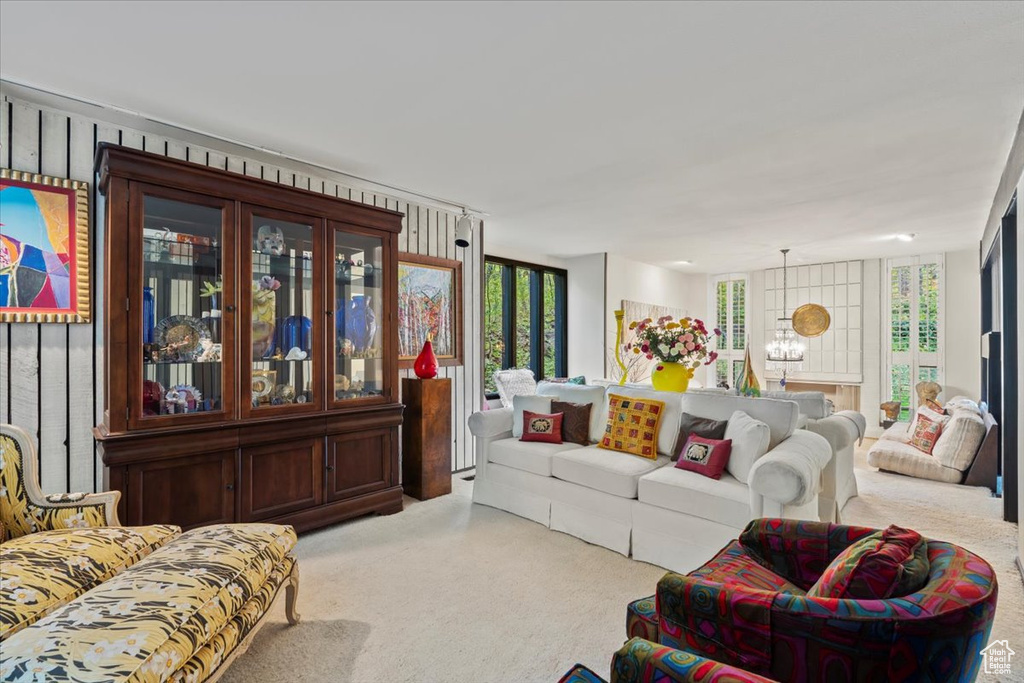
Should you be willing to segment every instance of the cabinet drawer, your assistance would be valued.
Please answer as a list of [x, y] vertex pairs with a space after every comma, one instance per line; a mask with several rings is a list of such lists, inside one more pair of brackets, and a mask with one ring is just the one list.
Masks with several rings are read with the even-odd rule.
[[267, 519], [321, 504], [323, 500], [323, 438], [310, 438], [301, 440], [243, 448], [241, 452], [242, 470], [240, 500], [240, 519], [245, 522]]
[[389, 429], [382, 429], [330, 436], [327, 441], [328, 447], [326, 489], [325, 494], [328, 501], [340, 500], [389, 487], [392, 476], [391, 457], [393, 431]]
[[235, 522], [235, 489], [236, 451], [221, 451], [206, 454], [131, 465], [127, 466], [126, 523], [130, 525], [162, 524], [175, 524], [185, 529], [212, 524]]

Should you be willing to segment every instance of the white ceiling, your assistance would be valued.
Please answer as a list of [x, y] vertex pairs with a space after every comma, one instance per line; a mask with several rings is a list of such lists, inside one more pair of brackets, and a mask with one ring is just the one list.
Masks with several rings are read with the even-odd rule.
[[[808, 3], [353, 3], [249, 2], [28, 3], [0, 2], [0, 74], [4, 78], [133, 110], [211, 133], [257, 144], [377, 180], [466, 203], [487, 211], [488, 243], [562, 256], [608, 251], [662, 265], [688, 258], [697, 273], [777, 266], [779, 247], [790, 246], [794, 262], [972, 248], [979, 241], [1024, 103], [1024, 2]], [[885, 239], [896, 233], [918, 233], [910, 245]]]

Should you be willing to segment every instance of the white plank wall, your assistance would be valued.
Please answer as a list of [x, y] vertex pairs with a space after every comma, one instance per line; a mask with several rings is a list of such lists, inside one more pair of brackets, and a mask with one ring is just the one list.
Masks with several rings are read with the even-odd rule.
[[[102, 411], [103, 344], [100, 321], [103, 312], [102, 271], [102, 197], [96, 192], [92, 161], [99, 142], [112, 142], [158, 154], [403, 212], [403, 232], [398, 236], [399, 251], [463, 260], [465, 366], [441, 368], [441, 376], [453, 379], [452, 471], [474, 467], [473, 441], [466, 425], [469, 415], [480, 408], [483, 393], [480, 345], [483, 242], [482, 228], [477, 230], [472, 247], [458, 250], [454, 245], [455, 215], [443, 209], [340, 184], [337, 180], [317, 177], [217, 149], [217, 140], [202, 146], [44, 106], [0, 92], [0, 167], [89, 182], [92, 238], [93, 324], [0, 324], [0, 421], [10, 422], [28, 431], [40, 449], [41, 484], [45, 492], [101, 490], [103, 471], [91, 431]], [[401, 370], [399, 376], [411, 376], [411, 371]]]

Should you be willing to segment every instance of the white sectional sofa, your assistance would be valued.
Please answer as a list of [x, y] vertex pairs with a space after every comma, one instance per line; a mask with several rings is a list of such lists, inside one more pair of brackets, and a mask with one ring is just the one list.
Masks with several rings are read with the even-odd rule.
[[[469, 424], [477, 443], [477, 462], [473, 501], [508, 511], [626, 555], [684, 573], [697, 567], [738, 534], [750, 519], [765, 516], [819, 520], [818, 497], [823, 473], [832, 459], [832, 448], [824, 437], [796, 428], [800, 412], [795, 402], [704, 393], [657, 392], [643, 387], [576, 386], [541, 382], [536, 393], [575, 403], [592, 403], [589, 446], [523, 442], [513, 435], [514, 418], [512, 407], [472, 414]], [[725, 421], [738, 410], [768, 425], [770, 434], [768, 451], [754, 463], [746, 481], [739, 481], [726, 471], [718, 481], [674, 467], [670, 460], [682, 413]], [[654, 460], [598, 448], [608, 413], [608, 393], [666, 402], [658, 439], [658, 457]]]

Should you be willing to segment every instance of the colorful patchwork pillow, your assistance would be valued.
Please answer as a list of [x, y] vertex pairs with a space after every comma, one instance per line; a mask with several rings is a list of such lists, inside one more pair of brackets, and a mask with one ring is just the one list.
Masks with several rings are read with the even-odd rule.
[[563, 401], [551, 400], [551, 412], [563, 414], [561, 435], [563, 442], [574, 443], [586, 446], [590, 443], [589, 438], [591, 413], [593, 404], [582, 404]]
[[610, 394], [608, 418], [604, 435], [598, 446], [604, 449], [628, 453], [651, 459], [657, 459], [657, 446], [660, 421], [665, 409], [665, 402], [642, 398], [636, 398]]
[[695, 472], [712, 479], [719, 480], [728, 462], [731, 450], [731, 441], [722, 439], [707, 439], [692, 433], [687, 440], [678, 457], [675, 467], [683, 470]]
[[922, 413], [918, 415], [910, 442], [913, 447], [926, 454], [931, 455], [937, 441], [942, 433], [943, 423], [938, 421], [934, 421]]
[[681, 416], [677, 439], [673, 448], [671, 460], [674, 462], [678, 460], [691, 435], [696, 435], [708, 439], [719, 440], [724, 439], [725, 432], [728, 422], [727, 420], [716, 420], [698, 417], [684, 412]]
[[559, 444], [563, 443], [562, 438], [562, 423], [563, 417], [562, 413], [550, 414], [544, 414], [524, 411], [524, 418], [523, 433], [520, 440], [524, 442], [542, 442]]
[[891, 525], [885, 530], [871, 534], [850, 545], [835, 558], [819, 579], [806, 593], [808, 598], [865, 599], [885, 599], [905, 596], [921, 589], [928, 581], [930, 566], [927, 551], [927, 541], [914, 531]]

